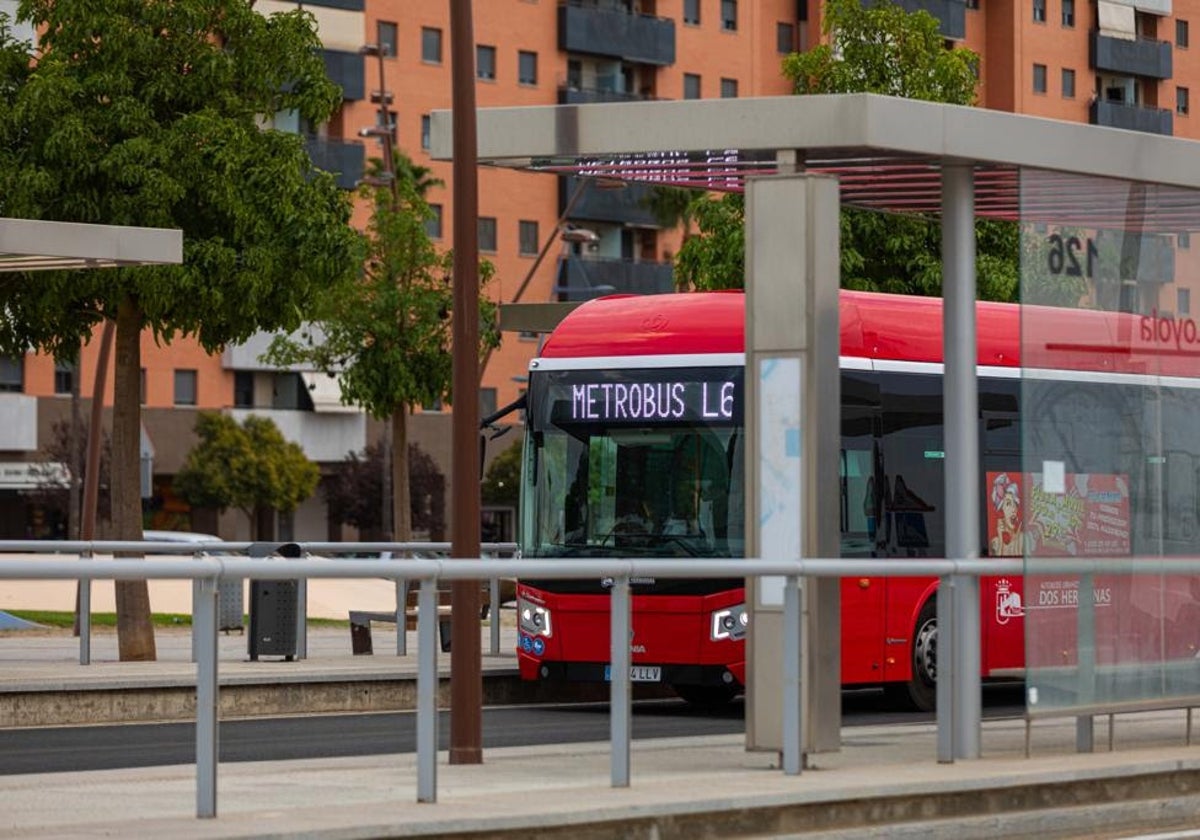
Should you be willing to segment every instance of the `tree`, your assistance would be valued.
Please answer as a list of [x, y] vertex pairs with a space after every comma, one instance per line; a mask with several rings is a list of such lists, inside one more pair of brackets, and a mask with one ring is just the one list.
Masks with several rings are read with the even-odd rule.
[[[336, 466], [322, 487], [331, 518], [335, 521], [352, 526], [366, 533], [379, 533], [384, 527], [380, 501], [383, 497], [382, 477], [384, 467], [382, 445], [370, 444], [360, 453], [349, 453], [346, 459]], [[411, 520], [414, 531], [427, 533], [430, 540], [441, 541], [445, 528], [445, 478], [432, 458], [415, 443], [409, 445]]]
[[[364, 188], [364, 194], [373, 201], [367, 235], [368, 255], [361, 278], [350, 287], [323, 296], [311, 329], [303, 331], [298, 338], [277, 336], [265, 358], [279, 366], [309, 365], [340, 380], [344, 401], [361, 407], [378, 420], [390, 418], [393, 453], [392, 475], [394, 536], [401, 542], [410, 540], [412, 532], [407, 414], [412, 407], [450, 400], [453, 352], [451, 334], [453, 254], [437, 251], [426, 230], [426, 222], [434, 216], [421, 194], [421, 168], [403, 164], [406, 158], [397, 152], [400, 161], [395, 178], [388, 186]], [[468, 351], [480, 353], [499, 344], [492, 301], [480, 296], [480, 347]], [[491, 264], [483, 260], [480, 268], [481, 284], [486, 284], [493, 273]]]
[[254, 415], [247, 416], [242, 424], [225, 414], [202, 412], [197, 417], [195, 430], [199, 441], [189, 452], [173, 483], [175, 491], [191, 505], [222, 510], [233, 507], [246, 514], [250, 522], [252, 539], [259, 539], [258, 527], [262, 511], [269, 510], [291, 512], [314, 493], [320, 478], [319, 468], [307, 458], [299, 444], [287, 441], [272, 420]]
[[[301, 10], [263, 16], [244, 0], [174, 0], [168, 4], [134, 0], [20, 0], [17, 15], [41, 32], [40, 52], [31, 70], [7, 59], [0, 61], [0, 90], [10, 106], [0, 110], [0, 201], [7, 216], [183, 229], [184, 265], [39, 274], [36, 284], [13, 274], [0, 287], [6, 317], [0, 324], [0, 351], [21, 352], [31, 347], [71, 360], [99, 322], [116, 322], [113, 439], [114, 531], [119, 539], [140, 539], [142, 526], [138, 470], [140, 419], [140, 336], [146, 328], [164, 342], [178, 334], [193, 335], [210, 353], [261, 331], [295, 330], [316, 292], [351, 278], [360, 259], [359, 236], [349, 225], [351, 204], [330, 175], [314, 169], [301, 136], [261, 127], [263, 119], [291, 111], [312, 126], [326, 121], [342, 97], [326, 76], [313, 16]], [[152, 659], [156, 656], [145, 582], [122, 582], [116, 586], [120, 659]]]
[[[911, 14], [889, 2], [863, 4], [856, 0], [831, 0], [825, 4], [823, 26], [826, 42], [786, 57], [781, 67], [799, 95], [864, 92], [966, 105], [974, 104], [979, 56], [964, 48], [946, 49], [936, 19], [923, 10]], [[841, 284], [850, 289], [926, 295], [940, 295], [942, 277], [940, 226], [921, 216], [883, 213], [847, 207], [841, 212]], [[719, 198], [701, 196], [692, 207], [701, 235], [686, 240], [675, 262], [678, 285], [700, 289], [737, 288], [744, 284], [744, 203], [741, 195], [729, 194]], [[1014, 300], [1019, 282], [1019, 236], [1016, 223], [980, 219], [976, 224], [978, 296], [984, 299]]]
[[[56, 421], [51, 425], [49, 441], [42, 447], [41, 453], [43, 460], [38, 469], [39, 477], [37, 486], [32, 499], [48, 509], [59, 511], [67, 518], [72, 539], [78, 539], [78, 522], [69, 521], [69, 511], [79, 508], [70, 504], [69, 493], [81, 490], [86, 466], [76, 461], [72, 445], [71, 421]], [[103, 431], [100, 451], [97, 520], [111, 521], [111, 495], [109, 491], [111, 480], [111, 438]], [[88, 421], [82, 421], [82, 427], [75, 431], [77, 435], [86, 438], [88, 431]]]

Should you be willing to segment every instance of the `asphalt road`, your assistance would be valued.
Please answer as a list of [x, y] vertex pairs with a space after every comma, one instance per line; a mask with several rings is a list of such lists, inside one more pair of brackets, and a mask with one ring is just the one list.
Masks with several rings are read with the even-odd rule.
[[[171, 723], [0, 730], [0, 775], [189, 764], [195, 761], [195, 729], [192, 723]], [[219, 748], [221, 762], [277, 760], [414, 752], [416, 717], [414, 712], [332, 715], [226, 721], [220, 723]], [[484, 748], [609, 740], [610, 724], [607, 703], [484, 708], [482, 731]], [[697, 736], [744, 732], [744, 705], [739, 701], [720, 711], [700, 711], [676, 699], [635, 702], [632, 720], [633, 739]], [[934, 715], [891, 711], [885, 707], [881, 691], [862, 691], [843, 694], [843, 721], [846, 726], [931, 721]], [[985, 691], [985, 717], [1017, 716], [1023, 711], [1021, 689], [1004, 687]], [[449, 745], [449, 712], [439, 716], [439, 744], [444, 750]]]

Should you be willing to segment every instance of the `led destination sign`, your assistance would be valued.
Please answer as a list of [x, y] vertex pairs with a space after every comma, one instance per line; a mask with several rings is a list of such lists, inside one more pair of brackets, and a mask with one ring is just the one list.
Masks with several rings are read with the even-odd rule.
[[708, 381], [608, 381], [571, 384], [568, 416], [571, 421], [622, 422], [635, 421], [652, 422], [694, 420], [713, 422], [732, 422], [741, 415], [741, 382], [727, 379]]

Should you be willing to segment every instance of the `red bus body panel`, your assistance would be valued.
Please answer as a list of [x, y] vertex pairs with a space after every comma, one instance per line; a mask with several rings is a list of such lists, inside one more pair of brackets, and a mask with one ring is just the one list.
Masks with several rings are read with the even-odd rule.
[[[977, 364], [982, 367], [1016, 367], [1195, 376], [1195, 354], [1180, 346], [1197, 337], [1196, 324], [1145, 316], [979, 302], [977, 306]], [[572, 311], [547, 339], [540, 356], [554, 359], [744, 353], [744, 294], [733, 291], [660, 295], [620, 295], [588, 301]], [[936, 579], [845, 579], [842, 583], [843, 683], [848, 685], [906, 681], [913, 677], [908, 645], [920, 608], [936, 589]], [[943, 311], [941, 299], [845, 291], [840, 292], [840, 350], [842, 357], [940, 364], [943, 360]], [[745, 599], [742, 589], [704, 598], [634, 597], [634, 662], [724, 663], [744, 685], [744, 642], [708, 642], [708, 613]], [[536, 598], [551, 608], [557, 628], [542, 658], [518, 651], [522, 676], [535, 679], [540, 660], [608, 662], [608, 598], [603, 596], [564, 596], [538, 591]], [[1023, 604], [1022, 580], [981, 579], [984, 675], [1024, 667], [1023, 620], [998, 621], [996, 602], [1003, 593], [1014, 593]]]

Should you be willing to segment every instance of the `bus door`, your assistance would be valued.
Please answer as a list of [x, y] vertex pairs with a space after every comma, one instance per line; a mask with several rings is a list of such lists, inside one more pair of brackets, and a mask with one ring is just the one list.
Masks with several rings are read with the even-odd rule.
[[[882, 496], [883, 532], [878, 550], [880, 556], [903, 558], [945, 557], [944, 448], [942, 381], [939, 375], [893, 371], [880, 374], [882, 412], [877, 483]], [[892, 577], [886, 578], [885, 611], [885, 681], [908, 681], [914, 660], [913, 650], [922, 609], [928, 609], [934, 581], [928, 578]]]
[[[995, 549], [1004, 542], [987, 524], [1002, 521], [1005, 501], [1002, 485], [1006, 476], [1015, 481], [1021, 480], [1021, 430], [1019, 413], [1012, 411], [990, 411], [985, 409], [981, 413], [981, 498], [983, 549], [980, 556], [1003, 555], [1023, 557], [1024, 546], [1019, 544]], [[980, 590], [982, 641], [981, 664], [985, 675], [1000, 676], [1015, 675], [1024, 663], [1024, 590], [1022, 576], [985, 576], [980, 579]]]
[[[844, 558], [868, 558], [876, 556], [882, 501], [875, 472], [878, 455], [876, 437], [879, 421], [878, 410], [844, 407], [842, 413], [840, 465], [840, 556]], [[867, 576], [850, 576], [841, 581], [842, 679], [843, 684], [872, 683], [881, 680], [884, 651], [884, 579]]]

